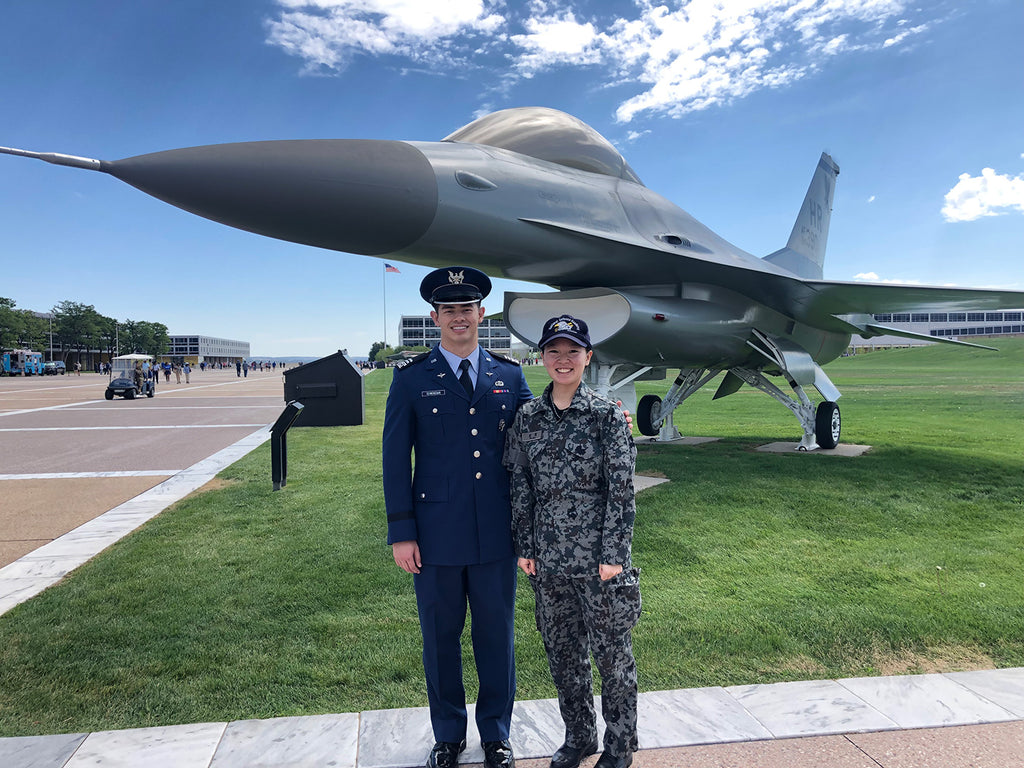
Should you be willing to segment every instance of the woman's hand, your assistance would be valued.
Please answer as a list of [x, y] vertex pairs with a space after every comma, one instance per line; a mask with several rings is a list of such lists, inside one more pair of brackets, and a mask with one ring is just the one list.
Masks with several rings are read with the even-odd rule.
[[534, 559], [528, 558], [518, 558], [518, 567], [525, 573], [532, 576], [536, 576], [536, 564]]
[[612, 565], [603, 563], [599, 565], [599, 576], [602, 581], [606, 581], [621, 573], [623, 569], [622, 565]]

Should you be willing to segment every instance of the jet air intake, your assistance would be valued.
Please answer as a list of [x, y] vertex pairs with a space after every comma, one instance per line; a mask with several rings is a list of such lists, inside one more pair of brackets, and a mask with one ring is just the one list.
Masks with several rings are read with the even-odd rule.
[[591, 340], [602, 364], [631, 363], [656, 367], [718, 367], [724, 362], [747, 356], [751, 351], [746, 342], [752, 328], [742, 312], [696, 293], [691, 297], [647, 297], [607, 288], [586, 288], [552, 293], [505, 292], [504, 319], [510, 331], [525, 343], [536, 347], [545, 321], [561, 314], [569, 314], [588, 322]]

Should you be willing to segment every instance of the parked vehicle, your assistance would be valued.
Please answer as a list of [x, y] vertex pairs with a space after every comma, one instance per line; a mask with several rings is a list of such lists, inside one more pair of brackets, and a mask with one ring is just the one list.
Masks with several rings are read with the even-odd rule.
[[156, 376], [151, 357], [144, 354], [130, 354], [116, 357], [111, 361], [111, 379], [105, 392], [105, 398], [111, 401], [115, 395], [128, 399], [133, 399], [138, 396], [154, 397], [155, 391]]
[[63, 375], [66, 373], [66, 364], [62, 361], [48, 361], [43, 364], [43, 375], [56, 375], [58, 374]]
[[18, 375], [41, 375], [43, 371], [43, 354], [25, 349], [19, 349], [4, 353], [0, 359], [0, 366], [4, 374], [13, 376]]

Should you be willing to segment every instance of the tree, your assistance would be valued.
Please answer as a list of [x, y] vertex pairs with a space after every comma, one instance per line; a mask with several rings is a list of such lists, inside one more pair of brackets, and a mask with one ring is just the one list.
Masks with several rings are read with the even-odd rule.
[[21, 329], [21, 320], [20, 313], [15, 309], [16, 305], [15, 301], [4, 297], [0, 297], [0, 351], [15, 349]]
[[377, 354], [386, 347], [383, 341], [373, 342], [369, 352], [368, 359], [371, 362], [376, 360]]
[[50, 324], [48, 320], [29, 310], [16, 310], [19, 316], [20, 326], [17, 346], [38, 351], [47, 348], [47, 342]]
[[119, 339], [118, 323], [116, 319], [100, 315], [98, 316], [97, 333], [97, 344], [96, 348], [107, 353], [108, 357], [113, 358], [116, 354], [116, 350]]
[[76, 350], [79, 361], [84, 349], [93, 349], [95, 345], [99, 315], [93, 306], [66, 300], [57, 304], [53, 309], [53, 318], [55, 329], [55, 335], [63, 348]]
[[138, 332], [138, 338], [136, 351], [158, 357], [168, 352], [170, 348], [170, 338], [165, 324], [145, 321], [140, 321], [136, 324]]

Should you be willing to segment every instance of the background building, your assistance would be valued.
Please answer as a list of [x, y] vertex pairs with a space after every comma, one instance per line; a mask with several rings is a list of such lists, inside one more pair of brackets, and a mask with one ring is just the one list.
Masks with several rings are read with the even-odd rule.
[[221, 363], [234, 365], [236, 361], [248, 359], [250, 355], [250, 346], [249, 342], [196, 335], [170, 335], [170, 350], [164, 357], [179, 362], [188, 362], [194, 366], [202, 362], [209, 364]]
[[[998, 311], [922, 312], [888, 313], [872, 315], [877, 323], [931, 336], [970, 341], [970, 337], [981, 336], [1019, 335], [1024, 333], [1024, 310], [1004, 310]], [[883, 336], [866, 339], [854, 335], [850, 346], [857, 347], [904, 346], [926, 344], [926, 341], [893, 336]]]
[[[408, 316], [402, 315], [399, 326], [399, 346], [432, 346], [440, 341], [440, 330], [434, 323], [430, 316]], [[485, 318], [479, 325], [479, 339], [482, 346], [488, 350], [507, 355], [511, 350], [512, 337], [503, 320], [495, 318]]]

